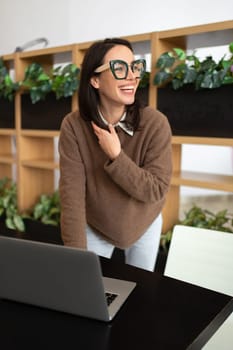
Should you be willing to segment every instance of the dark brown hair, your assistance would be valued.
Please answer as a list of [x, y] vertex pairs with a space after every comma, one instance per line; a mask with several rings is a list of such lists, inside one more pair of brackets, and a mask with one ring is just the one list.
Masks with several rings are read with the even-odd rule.
[[[108, 51], [112, 48], [117, 45], [123, 45], [129, 48], [133, 53], [133, 49], [129, 41], [119, 38], [113, 38], [111, 39], [107, 39], [100, 41], [98, 41], [91, 45], [87, 51], [83, 60], [81, 70], [79, 87], [78, 94], [79, 110], [82, 118], [87, 121], [93, 121], [102, 128], [106, 128], [106, 125], [102, 121], [99, 115], [98, 109], [99, 101], [99, 96], [98, 89], [96, 89], [91, 85], [90, 81], [93, 76], [99, 74], [94, 72], [97, 67], [103, 64], [104, 57]], [[127, 115], [125, 122], [128, 128], [134, 131], [138, 129], [140, 118], [140, 112], [139, 114], [140, 105], [136, 97], [134, 103], [126, 106]]]

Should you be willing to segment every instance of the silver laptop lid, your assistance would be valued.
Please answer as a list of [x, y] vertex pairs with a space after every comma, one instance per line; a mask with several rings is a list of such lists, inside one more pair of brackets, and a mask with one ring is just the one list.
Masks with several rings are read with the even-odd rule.
[[[124, 291], [122, 294], [120, 290], [115, 291], [120, 297], [115, 299], [110, 308], [110, 315], [107, 305], [100, 263], [98, 256], [94, 253], [89, 251], [73, 248], [50, 244], [0, 236], [0, 297], [7, 299], [39, 306], [101, 320], [108, 321], [112, 319], [135, 286], [134, 282], [120, 281]], [[107, 279], [104, 283], [108, 284], [108, 291], [113, 292], [117, 285], [111, 286], [115, 279]]]

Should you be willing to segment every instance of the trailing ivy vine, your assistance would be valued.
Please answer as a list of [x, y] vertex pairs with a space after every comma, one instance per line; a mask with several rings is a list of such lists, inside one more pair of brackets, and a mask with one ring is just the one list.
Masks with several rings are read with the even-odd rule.
[[8, 70], [4, 63], [3, 59], [0, 56], [0, 97], [2, 97], [9, 100], [9, 101], [13, 101], [14, 96], [15, 92], [19, 89], [19, 83], [13, 82], [12, 78], [11, 78]]

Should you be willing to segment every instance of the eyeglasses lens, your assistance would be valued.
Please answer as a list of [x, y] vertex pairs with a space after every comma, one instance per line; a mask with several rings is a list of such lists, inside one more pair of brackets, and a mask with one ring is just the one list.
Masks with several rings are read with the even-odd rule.
[[[116, 79], [126, 79], [128, 74], [128, 65], [126, 62], [119, 60], [115, 60], [117, 61], [111, 61], [110, 63], [111, 69]], [[131, 69], [135, 76], [135, 78], [141, 78], [143, 75], [145, 71], [145, 62], [146, 61], [138, 59], [140, 60], [133, 61], [130, 66]]]
[[127, 63], [118, 61], [119, 62], [114, 62], [113, 69], [114, 72], [116, 77], [118, 78], [116, 79], [125, 79], [127, 75], [128, 71], [128, 68]]
[[135, 75], [136, 78], [141, 78], [145, 71], [145, 66], [144, 61], [138, 60], [133, 62], [132, 61], [131, 68], [132, 70]]

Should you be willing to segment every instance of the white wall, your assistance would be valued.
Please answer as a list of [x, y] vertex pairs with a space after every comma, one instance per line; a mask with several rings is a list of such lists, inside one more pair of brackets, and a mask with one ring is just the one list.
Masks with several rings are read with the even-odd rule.
[[[232, 20], [233, 4], [232, 0], [213, 0], [209, 2], [198, 0], [191, 2], [184, 0], [169, 0], [165, 1], [151, 0], [140, 0], [129, 1], [121, 0], [115, 1], [103, 0], [99, 1], [93, 0], [16, 0], [0, 0], [0, 55], [14, 52], [15, 48], [29, 41], [39, 37], [46, 37], [49, 41], [49, 46], [56, 46], [75, 42], [90, 41], [106, 37], [128, 35], [195, 25], [228, 20]], [[185, 169], [196, 170], [202, 169], [213, 172], [233, 173], [232, 148], [202, 148], [195, 146], [185, 146], [182, 163]], [[208, 157], [211, 152], [215, 156]], [[203, 189], [198, 194], [205, 193]], [[213, 161], [206, 162], [206, 158]]]
[[16, 0], [18, 1], [10, 0], [0, 0], [0, 55], [14, 52], [16, 47], [21, 45], [36, 38], [45, 37], [49, 39], [50, 46], [56, 46], [64, 43], [68, 43], [70, 30], [69, 28], [70, 0]]
[[48, 38], [51, 46], [60, 45], [75, 42], [87, 41], [112, 36], [117, 36], [142, 33], [208, 23], [228, 20], [232, 20], [233, 4], [232, 0], [213, 0], [209, 3], [202, 0], [195, 0], [195, 2], [190, 2], [186, 0], [168, 0], [164, 1], [152, 0], [139, 0], [129, 1], [121, 0], [115, 1], [103, 0], [99, 1], [93, 0], [84, 0], [86, 1], [75, 0], [0, 0], [0, 54], [9, 53], [13, 52], [15, 47], [35, 38], [43, 36]]
[[[85, 0], [81, 6], [77, 6], [78, 0], [70, 0], [71, 10], [70, 37], [73, 41], [80, 40], [86, 41], [101, 38], [108, 36], [112, 36], [134, 34], [168, 29], [172, 29], [178, 27], [188, 26], [221, 21], [232, 19], [233, 4], [231, 0], [211, 0], [210, 2], [201, 0], [190, 1], [186, 0], [168, 0], [164, 1], [156, 0], [136, 0], [132, 1], [120, 0], [115, 1], [103, 0], [99, 1], [93, 0]], [[73, 10], [82, 6], [81, 15]]]

